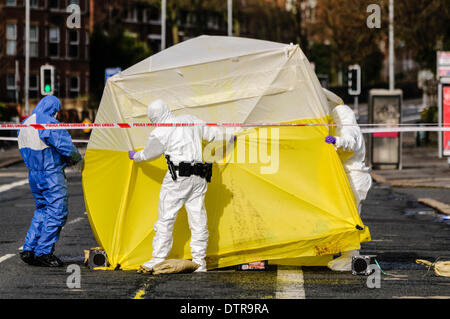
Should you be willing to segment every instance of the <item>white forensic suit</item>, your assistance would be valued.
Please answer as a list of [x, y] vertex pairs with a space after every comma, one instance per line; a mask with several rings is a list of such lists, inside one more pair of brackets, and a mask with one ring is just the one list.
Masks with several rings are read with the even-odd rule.
[[[361, 214], [361, 202], [366, 199], [367, 194], [372, 184], [372, 179], [370, 173], [370, 168], [365, 166], [365, 142], [359, 126], [357, 124], [356, 118], [352, 109], [346, 105], [338, 105], [333, 109], [331, 114], [337, 126], [336, 133], [336, 140], [335, 147], [353, 153], [353, 155], [343, 163], [343, 166], [354, 194], [359, 214]], [[335, 259], [328, 264], [329, 269], [339, 271], [351, 271], [351, 266], [352, 256], [359, 255], [359, 251], [354, 250], [346, 252], [343, 252], [341, 257]]]
[[[174, 181], [169, 170], [164, 178], [161, 188], [159, 198], [158, 219], [154, 226], [155, 234], [153, 241], [153, 250], [152, 259], [142, 265], [149, 271], [157, 264], [165, 260], [171, 251], [173, 239], [172, 234], [178, 211], [184, 206], [186, 208], [191, 235], [190, 245], [191, 249], [192, 261], [201, 266], [195, 271], [206, 271], [206, 264], [205, 260], [208, 241], [207, 216], [204, 204], [204, 200], [207, 189], [206, 179], [196, 175], [187, 176], [180, 176]], [[173, 127], [158, 127], [152, 131], [144, 149], [134, 154], [134, 162], [149, 161], [159, 158], [161, 154], [169, 156], [174, 165], [178, 166], [180, 162], [202, 163], [202, 139], [208, 142], [233, 138], [231, 134], [225, 134], [225, 130], [215, 127], [200, 126]], [[161, 99], [149, 104], [147, 114], [152, 123], [205, 123], [192, 115], [174, 116], [166, 105]]]

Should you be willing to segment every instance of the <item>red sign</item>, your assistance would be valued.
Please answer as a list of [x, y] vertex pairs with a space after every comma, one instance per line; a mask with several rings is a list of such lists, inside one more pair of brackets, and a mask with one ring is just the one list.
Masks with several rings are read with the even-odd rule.
[[399, 137], [399, 133], [397, 132], [381, 132], [377, 133], [373, 133], [373, 137], [382, 137], [395, 138]]
[[[450, 86], [444, 86], [443, 89], [443, 105], [442, 103], [443, 119], [444, 127], [450, 127]], [[450, 131], [444, 131], [443, 134], [443, 146], [444, 154], [450, 155]]]

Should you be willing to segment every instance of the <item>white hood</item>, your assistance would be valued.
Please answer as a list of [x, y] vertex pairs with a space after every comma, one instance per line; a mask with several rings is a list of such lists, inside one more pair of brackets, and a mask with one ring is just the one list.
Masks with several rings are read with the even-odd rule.
[[356, 119], [353, 111], [349, 106], [345, 105], [337, 105], [332, 111], [332, 116], [337, 125], [357, 125]]
[[174, 120], [176, 118], [175, 117], [169, 109], [167, 104], [163, 101], [159, 99], [153, 102], [148, 106], [147, 111], [147, 115], [152, 123], [168, 123]]

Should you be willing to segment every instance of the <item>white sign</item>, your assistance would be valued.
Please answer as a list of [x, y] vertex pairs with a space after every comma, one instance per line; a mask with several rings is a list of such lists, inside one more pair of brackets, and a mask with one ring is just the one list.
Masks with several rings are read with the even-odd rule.
[[450, 53], [448, 50], [447, 52], [443, 51], [438, 51], [437, 54], [437, 74], [438, 78], [443, 77], [450, 77]]

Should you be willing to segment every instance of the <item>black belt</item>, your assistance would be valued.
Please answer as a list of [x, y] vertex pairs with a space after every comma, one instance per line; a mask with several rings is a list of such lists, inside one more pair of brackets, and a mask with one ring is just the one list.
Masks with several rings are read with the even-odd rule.
[[170, 156], [166, 155], [166, 158], [172, 178], [175, 182], [177, 179], [177, 175], [176, 171], [178, 171], [178, 176], [183, 177], [189, 177], [193, 175], [200, 176], [201, 178], [205, 178], [207, 182], [211, 182], [212, 172], [212, 163], [195, 163], [193, 164], [189, 162], [180, 162], [178, 166], [174, 165], [172, 161], [170, 160]]

